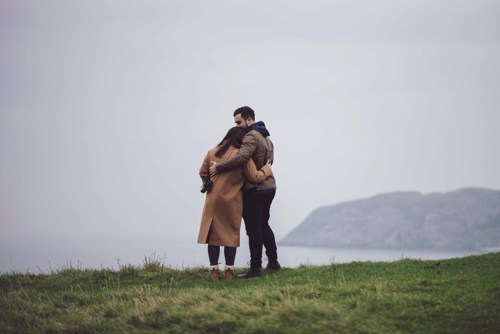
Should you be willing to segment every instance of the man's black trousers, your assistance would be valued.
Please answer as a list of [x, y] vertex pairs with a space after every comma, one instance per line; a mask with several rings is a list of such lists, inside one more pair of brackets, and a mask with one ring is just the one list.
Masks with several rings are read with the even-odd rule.
[[245, 224], [246, 232], [249, 238], [250, 258], [250, 265], [252, 269], [260, 269], [262, 266], [262, 254], [263, 244], [266, 249], [266, 254], [270, 263], [277, 262], [277, 248], [274, 233], [269, 225], [270, 209], [272, 202], [275, 196], [276, 189], [264, 190], [257, 191], [253, 190], [243, 191], [243, 216]]

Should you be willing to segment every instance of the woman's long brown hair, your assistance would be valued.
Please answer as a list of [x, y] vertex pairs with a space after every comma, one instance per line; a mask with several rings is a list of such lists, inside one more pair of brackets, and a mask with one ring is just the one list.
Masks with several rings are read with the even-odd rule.
[[230, 146], [233, 146], [240, 149], [242, 142], [243, 138], [246, 133], [245, 129], [241, 127], [232, 127], [227, 133], [220, 143], [217, 145], [218, 149], [215, 154], [219, 159], [224, 155]]

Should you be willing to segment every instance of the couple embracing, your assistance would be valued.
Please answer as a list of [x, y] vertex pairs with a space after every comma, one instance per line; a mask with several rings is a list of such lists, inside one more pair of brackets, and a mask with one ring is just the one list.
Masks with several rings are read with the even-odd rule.
[[262, 270], [262, 251], [265, 246], [268, 260], [267, 270], [280, 270], [280, 265], [277, 258], [277, 248], [274, 234], [269, 224], [270, 208], [276, 192], [276, 184], [271, 165], [274, 159], [274, 147], [264, 123], [255, 121], [255, 113], [250, 107], [244, 106], [235, 110], [233, 115], [236, 126], [230, 129], [221, 142], [207, 153], [199, 172], [203, 182], [212, 181], [212, 186], [207, 192], [197, 243], [208, 244], [208, 252], [210, 264], [211, 279], [215, 281], [220, 279], [219, 262], [220, 247], [224, 247], [225, 267], [225, 279], [234, 279], [234, 264], [236, 253], [236, 249], [240, 244], [240, 229], [242, 216], [245, 223], [246, 232], [249, 238], [250, 258], [250, 270], [237, 278], [251, 278], [261, 276]]

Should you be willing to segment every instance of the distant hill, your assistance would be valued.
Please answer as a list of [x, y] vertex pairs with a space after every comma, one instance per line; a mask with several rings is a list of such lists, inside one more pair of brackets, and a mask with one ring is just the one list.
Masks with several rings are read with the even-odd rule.
[[500, 191], [477, 188], [466, 188], [445, 193], [435, 193], [424, 195], [417, 192], [401, 192], [382, 194], [366, 199], [357, 200], [319, 208], [312, 212], [304, 221], [281, 240], [279, 244], [286, 245], [344, 247], [392, 247], [458, 249], [479, 249], [500, 247]]

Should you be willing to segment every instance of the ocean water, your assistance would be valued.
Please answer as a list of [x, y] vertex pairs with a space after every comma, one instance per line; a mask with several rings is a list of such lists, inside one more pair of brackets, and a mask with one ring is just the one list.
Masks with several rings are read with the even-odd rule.
[[[94, 269], [100, 269], [104, 268], [117, 269], [124, 265], [130, 265], [141, 266], [147, 258], [161, 261], [168, 267], [179, 269], [208, 266], [208, 258], [206, 245], [197, 244], [195, 239], [176, 239], [164, 237], [0, 237], [0, 273], [10, 273], [14, 272], [47, 273], [67, 268]], [[446, 259], [486, 253], [488, 251], [454, 250], [447, 251], [404, 249], [327, 248], [313, 247], [295, 247], [278, 245], [279, 262], [285, 267], [297, 267], [301, 265], [320, 265], [358, 261], [395, 261], [403, 258], [420, 259]], [[249, 253], [246, 238], [242, 238], [242, 245], [238, 248], [235, 265], [239, 267], [248, 267]], [[224, 265], [223, 251], [221, 251], [220, 263]]]

